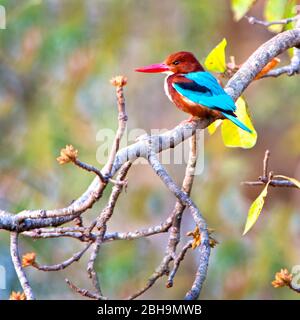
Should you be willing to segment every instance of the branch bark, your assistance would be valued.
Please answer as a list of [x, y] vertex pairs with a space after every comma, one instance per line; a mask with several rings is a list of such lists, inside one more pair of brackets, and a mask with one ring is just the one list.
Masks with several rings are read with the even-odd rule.
[[18, 233], [12, 232], [11, 231], [10, 240], [10, 251], [13, 264], [19, 280], [25, 294], [27, 300], [35, 300], [34, 295], [32, 289], [29, 284], [29, 282], [22, 266], [22, 262], [21, 262], [19, 254], [19, 250], [18, 237], [19, 237]]

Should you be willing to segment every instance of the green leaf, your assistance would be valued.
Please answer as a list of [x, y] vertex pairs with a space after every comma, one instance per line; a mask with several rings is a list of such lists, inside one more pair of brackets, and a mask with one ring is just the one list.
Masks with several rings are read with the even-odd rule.
[[292, 178], [282, 175], [275, 175], [274, 178], [279, 178], [291, 181], [296, 187], [300, 189], [300, 181], [294, 178]]
[[204, 64], [206, 68], [210, 71], [218, 72], [222, 73], [225, 72], [226, 68], [226, 62], [225, 49], [227, 45], [227, 42], [225, 38], [208, 54], [208, 55], [205, 60]]
[[234, 18], [237, 22], [238, 21], [249, 11], [256, 1], [257, 0], [231, 0], [231, 7], [234, 14]]
[[[285, 9], [284, 18], [290, 18], [295, 16], [296, 14], [296, 10], [297, 0], [288, 0], [288, 4], [287, 2]], [[295, 22], [291, 22], [284, 26], [284, 27], [285, 30], [289, 30], [293, 28], [294, 28], [294, 26]]]
[[[266, 20], [270, 22], [273, 21], [279, 20], [283, 18], [284, 18], [286, 7], [288, 0], [267, 0], [264, 11], [264, 15]], [[281, 32], [283, 28], [283, 25], [273, 25], [269, 27], [269, 30], [273, 32]]]
[[[296, 0], [289, 0], [286, 6], [285, 11], [284, 18], [289, 18], [294, 17], [296, 13], [295, 10], [297, 4]], [[284, 26], [284, 30], [289, 30], [294, 28], [295, 22], [291, 22]], [[294, 54], [294, 48], [290, 48], [288, 49], [288, 53], [290, 57], [291, 58], [292, 58]]]
[[247, 219], [245, 227], [243, 234], [244, 235], [251, 229], [257, 220], [261, 212], [264, 205], [266, 196], [267, 196], [268, 188], [270, 182], [268, 182], [260, 194], [252, 204], [249, 210]]
[[220, 119], [218, 119], [208, 126], [208, 131], [210, 135], [214, 134], [217, 128], [222, 124], [222, 120]]
[[237, 126], [229, 120], [224, 120], [221, 128], [222, 132], [222, 136], [225, 146], [230, 147], [239, 147], [247, 149], [247, 148], [251, 148], [256, 144], [257, 138], [257, 133], [253, 125], [249, 114], [247, 105], [244, 99], [241, 96], [236, 103], [237, 109], [235, 113], [240, 121], [244, 124], [250, 129], [252, 130], [252, 134], [243, 130]]

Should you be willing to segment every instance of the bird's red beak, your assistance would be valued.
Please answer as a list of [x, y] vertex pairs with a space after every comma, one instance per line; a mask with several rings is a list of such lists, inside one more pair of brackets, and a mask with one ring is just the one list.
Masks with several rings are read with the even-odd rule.
[[153, 73], [160, 73], [165, 71], [169, 71], [171, 69], [164, 63], [160, 63], [158, 64], [154, 64], [147, 66], [141, 67], [134, 70], [138, 72]]

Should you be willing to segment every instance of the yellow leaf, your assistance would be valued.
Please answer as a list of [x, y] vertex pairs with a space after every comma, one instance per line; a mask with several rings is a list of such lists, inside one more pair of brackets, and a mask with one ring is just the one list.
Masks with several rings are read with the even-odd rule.
[[227, 42], [225, 38], [208, 54], [208, 55], [205, 60], [204, 64], [206, 68], [210, 71], [218, 72], [221, 73], [225, 72], [226, 68], [225, 51], [226, 45], [227, 47]]
[[264, 205], [265, 199], [267, 195], [269, 183], [271, 182], [268, 182], [261, 193], [260, 194], [252, 204], [249, 210], [247, 219], [245, 227], [243, 234], [244, 235], [251, 229], [257, 220], [261, 212]]
[[[267, 0], [264, 11], [264, 15], [267, 21], [271, 22], [274, 21], [279, 20], [283, 18], [285, 14], [285, 9], [287, 4], [287, 0]], [[281, 32], [283, 28], [283, 25], [277, 24], [275, 25], [269, 26], [269, 30], [275, 32]]]
[[[297, 0], [289, 0], [286, 6], [285, 11], [284, 18], [290, 18], [295, 16], [295, 9], [297, 4]], [[291, 22], [284, 26], [284, 30], [289, 30], [294, 28], [295, 24], [295, 22]], [[291, 58], [292, 58], [294, 54], [294, 48], [290, 48], [288, 49], [288, 53], [290, 57]]]
[[247, 13], [254, 4], [257, 1], [255, 0], [231, 0], [231, 7], [233, 11], [235, 20], [238, 21]]
[[[287, 2], [285, 9], [284, 18], [290, 18], [295, 16], [296, 12], [296, 8], [297, 2], [299, 0], [288, 0], [288, 4]], [[294, 28], [295, 22], [296, 21], [294, 21], [289, 23], [285, 25], [284, 26], [284, 30], [289, 30]]]
[[296, 187], [300, 189], [300, 181], [294, 178], [292, 178], [282, 175], [275, 175], [274, 178], [279, 178], [291, 181]]
[[217, 128], [221, 125], [222, 121], [221, 119], [218, 119], [208, 126], [208, 131], [210, 135], [214, 134]]
[[240, 121], [244, 124], [250, 129], [251, 129], [252, 133], [247, 132], [237, 126], [229, 120], [223, 120], [222, 128], [222, 136], [225, 146], [230, 147], [252, 148], [256, 144], [257, 138], [257, 134], [251, 120], [245, 100], [241, 96], [236, 103], [237, 109], [235, 113]]

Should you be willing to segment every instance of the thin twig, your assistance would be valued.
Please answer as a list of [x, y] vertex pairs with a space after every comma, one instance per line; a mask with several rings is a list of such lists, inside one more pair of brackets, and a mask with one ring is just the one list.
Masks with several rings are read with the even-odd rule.
[[99, 177], [102, 182], [106, 184], [108, 179], [104, 177], [100, 170], [93, 166], [85, 163], [76, 158], [74, 161], [74, 164], [83, 169], [89, 172], [93, 172], [94, 173]]
[[67, 284], [68, 284], [71, 289], [83, 296], [86, 297], [97, 300], [107, 300], [107, 298], [99, 295], [90, 291], [86, 289], [83, 289], [78, 287], [74, 284], [68, 279], [66, 278], [65, 280]]
[[11, 231], [10, 238], [10, 251], [13, 264], [19, 280], [25, 294], [27, 300], [34, 300], [35, 298], [31, 287], [28, 280], [25, 272], [23, 268], [22, 267], [22, 263], [20, 259], [19, 253], [18, 240], [18, 233], [12, 232]]
[[192, 246], [192, 240], [185, 245], [177, 256], [174, 260], [174, 264], [172, 269], [169, 275], [166, 285], [169, 288], [173, 286], [173, 281], [181, 262], [184, 258], [186, 253]]
[[[102, 296], [102, 293], [99, 279], [97, 273], [95, 269], [95, 262], [99, 252], [101, 244], [103, 241], [107, 227], [106, 226], [107, 221], [110, 219], [113, 213], [115, 205], [120, 194], [125, 184], [118, 183], [114, 186], [107, 206], [101, 213], [94, 224], [93, 222], [90, 231], [91, 231], [96, 223], [97, 227], [100, 232], [96, 239], [87, 267], [87, 271], [88, 275], [91, 279], [94, 286], [98, 294]], [[128, 119], [126, 113], [125, 104], [125, 100], [123, 92], [123, 88], [127, 81], [125, 77], [120, 76], [112, 79], [111, 83], [116, 86], [116, 91], [118, 111], [118, 128], [111, 150], [108, 161], [106, 166], [106, 170], [105, 174], [110, 176], [114, 161], [120, 145], [121, 140], [126, 129], [126, 123]], [[131, 166], [131, 162], [126, 162], [121, 169], [117, 181], [123, 181], [125, 178]]]
[[[283, 74], [287, 74], [288, 76], [292, 76], [300, 73], [300, 46], [298, 45], [293, 48], [293, 57], [291, 58], [291, 62], [289, 65], [278, 68], [271, 70], [265, 75], [262, 77], [277, 77]], [[296, 23], [295, 24], [295, 31], [296, 29], [300, 30], [300, 7], [299, 5], [297, 11], [298, 15], [295, 18]]]
[[284, 187], [299, 188], [296, 184], [289, 180], [283, 178], [282, 176], [278, 175], [274, 175], [274, 173], [273, 172], [269, 172], [268, 165], [269, 167], [270, 151], [266, 149], [265, 155], [263, 161], [263, 175], [258, 177], [258, 181], [247, 181], [241, 182], [242, 185], [253, 186], [259, 186], [269, 184], [270, 186], [277, 187]]
[[[286, 180], [272, 179], [269, 181], [269, 185], [273, 187], [278, 187], [299, 188], [293, 182]], [[251, 186], [260, 186], [265, 185], [268, 183], [268, 179], [261, 179], [258, 181], [245, 181], [241, 183], [242, 185]]]
[[[111, 218], [117, 201], [123, 189], [123, 184], [118, 184], [113, 187], [107, 206], [103, 209], [101, 213], [94, 223], [92, 223], [92, 227], [90, 227], [90, 232], [96, 223], [97, 228], [100, 232], [96, 239], [90, 258], [88, 263], [87, 270], [89, 276], [92, 280], [94, 286], [99, 294], [102, 295], [100, 284], [97, 274], [95, 270], [95, 262], [99, 252], [101, 244], [102, 243], [107, 229], [106, 225], [107, 221]], [[131, 166], [131, 162], [128, 162], [123, 165], [117, 178], [118, 181], [123, 181], [125, 178]]]
[[22, 232], [22, 235], [36, 239], [58, 238], [63, 237], [67, 237], [74, 238], [78, 240], [83, 242], [87, 242], [92, 240], [96, 238], [97, 235], [93, 234], [88, 235], [84, 233], [80, 232], [45, 232], [39, 233], [34, 230], [30, 231], [26, 231]]
[[263, 162], [263, 178], [267, 179], [268, 177], [268, 166], [269, 162], [270, 152], [269, 150], [266, 150], [265, 155]]
[[62, 270], [66, 268], [76, 261], [79, 261], [80, 259], [83, 255], [89, 248], [91, 246], [92, 242], [90, 242], [81, 250], [73, 255], [72, 257], [66, 260], [61, 263], [53, 265], [39, 265], [39, 264], [35, 262], [32, 266], [39, 270], [44, 271], [55, 271]]
[[116, 185], [126, 185], [127, 182], [125, 181], [120, 181], [112, 179], [113, 178], [104, 177], [100, 170], [93, 166], [85, 163], [79, 160], [80, 159], [75, 159], [74, 162], [74, 164], [83, 169], [89, 172], [93, 172], [94, 173], [99, 177], [102, 182], [102, 183], [106, 184], [108, 181]]
[[105, 227], [100, 231], [100, 235], [97, 236], [95, 241], [94, 246], [87, 265], [87, 272], [89, 277], [92, 281], [92, 283], [98, 294], [102, 296], [102, 292], [100, 282], [97, 273], [95, 269], [95, 262], [98, 255], [99, 250], [102, 240], [104, 233], [105, 235], [106, 227]]
[[107, 164], [107, 174], [110, 174], [116, 157], [117, 152], [118, 152], [121, 140], [126, 129], [126, 125], [128, 118], [126, 113], [125, 104], [125, 100], [123, 92], [123, 88], [126, 84], [128, 80], [124, 77], [121, 79], [116, 79], [123, 76], [112, 78], [111, 83], [116, 86], [117, 105], [118, 109], [118, 129], [113, 143]]
[[285, 25], [287, 24], [298, 20], [298, 16], [290, 17], [291, 18], [282, 19], [274, 21], [266, 21], [257, 19], [256, 17], [250, 16], [245, 15], [244, 17], [248, 20], [249, 23], [253, 25], [256, 24], [262, 25], [268, 27], [274, 25]]

